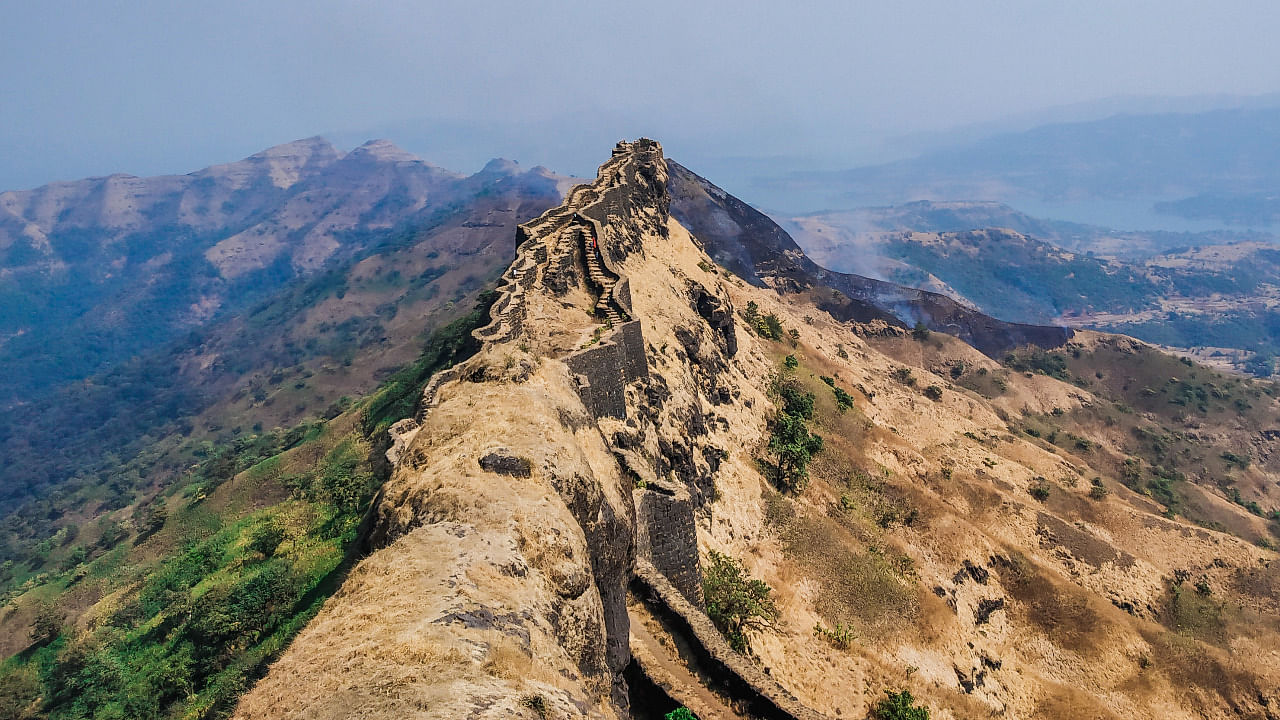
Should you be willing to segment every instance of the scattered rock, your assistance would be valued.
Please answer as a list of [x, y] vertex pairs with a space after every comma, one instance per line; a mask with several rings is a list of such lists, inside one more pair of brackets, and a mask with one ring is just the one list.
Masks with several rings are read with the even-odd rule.
[[479, 459], [479, 466], [486, 471], [509, 476], [526, 478], [531, 476], [532, 464], [528, 459], [517, 456], [504, 449], [499, 449], [488, 453]]

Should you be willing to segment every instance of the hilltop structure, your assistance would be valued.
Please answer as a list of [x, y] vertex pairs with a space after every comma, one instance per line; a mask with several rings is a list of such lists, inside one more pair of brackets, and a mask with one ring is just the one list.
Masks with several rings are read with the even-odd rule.
[[[1194, 645], [1212, 676], [1177, 691], [1155, 684], [1140, 692], [1122, 690], [1148, 677], [1135, 652], [1169, 660], [1182, 650], [1151, 627], [1161, 616], [1170, 556], [1138, 547], [1177, 547], [1222, 583], [1267, 561], [1265, 551], [1231, 536], [1156, 517], [1150, 501], [1113, 482], [1120, 500], [1075, 485], [1110, 459], [1070, 456], [1044, 440], [1011, 435], [1012, 416], [1057, 417], [1102, 406], [1089, 390], [1042, 375], [1010, 373], [989, 357], [1028, 343], [1080, 353], [1140, 355], [1140, 348], [1054, 328], [1003, 323], [937, 295], [826, 271], [810, 262], [768, 219], [664, 157], [658, 142], [620, 143], [593, 182], [573, 188], [562, 205], [519, 227], [517, 256], [504, 276], [477, 354], [432, 378], [415, 417], [393, 426], [392, 474], [371, 508], [368, 555], [238, 707], [238, 718], [572, 718], [617, 718], [682, 704], [704, 719], [858, 717], [885, 690], [909, 685], [950, 717], [1110, 715], [1112, 706], [1141, 717], [1148, 706], [1170, 717], [1227, 717], [1206, 710], [1225, 697], [1259, 718], [1275, 699], [1262, 674], [1234, 670], [1215, 649]], [[733, 651], [705, 612], [702, 559], [712, 550], [745, 559], [745, 570], [769, 580], [781, 609], [777, 626], [748, 632], [751, 654]], [[809, 490], [779, 494], [761, 471], [783, 386], [809, 394], [830, 442]], [[787, 330], [771, 340], [741, 316], [748, 304]], [[914, 336], [906, 329], [916, 322], [966, 339]], [[1250, 575], [1252, 587], [1273, 587], [1276, 580]], [[1086, 454], [1095, 441], [1072, 435]]]

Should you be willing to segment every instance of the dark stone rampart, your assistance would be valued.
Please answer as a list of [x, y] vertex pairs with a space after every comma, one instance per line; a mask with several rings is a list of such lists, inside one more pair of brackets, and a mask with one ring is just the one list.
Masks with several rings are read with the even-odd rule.
[[575, 378], [577, 391], [588, 411], [596, 418], [607, 417], [622, 418], [626, 416], [625, 386], [632, 381], [648, 377], [648, 367], [640, 321], [633, 321], [622, 325], [596, 345], [567, 356], [563, 359]]
[[636, 511], [636, 557], [645, 558], [674, 585], [689, 602], [701, 607], [703, 599], [694, 514], [695, 502], [686, 488], [663, 482], [649, 482], [645, 488], [636, 490], [633, 495]]

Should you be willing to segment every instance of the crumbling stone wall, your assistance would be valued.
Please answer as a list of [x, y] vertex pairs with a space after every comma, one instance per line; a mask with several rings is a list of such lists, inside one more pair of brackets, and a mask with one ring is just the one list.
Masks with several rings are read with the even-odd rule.
[[700, 608], [703, 601], [694, 512], [695, 504], [687, 489], [666, 482], [649, 482], [645, 488], [636, 490], [633, 495], [636, 511], [636, 555], [647, 560], [672, 583], [689, 602]]
[[621, 326], [595, 346], [565, 357], [564, 361], [577, 381], [577, 391], [588, 411], [597, 419], [604, 417], [624, 418], [626, 414], [625, 386], [632, 381], [648, 377], [648, 367], [640, 321], [632, 321]]

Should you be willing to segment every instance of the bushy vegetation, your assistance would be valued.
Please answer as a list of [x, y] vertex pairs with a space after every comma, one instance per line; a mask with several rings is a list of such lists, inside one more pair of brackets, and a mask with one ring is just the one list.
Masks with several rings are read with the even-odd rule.
[[929, 720], [930, 714], [928, 707], [915, 705], [915, 699], [908, 689], [898, 692], [886, 691], [887, 698], [881, 700], [872, 711], [872, 717], [876, 720]]
[[1033, 483], [1029, 487], [1028, 491], [1031, 496], [1038, 501], [1045, 502], [1049, 497], [1051, 493], [1051, 487], [1046, 479], [1042, 477], [1037, 477]]
[[857, 638], [856, 632], [851, 625], [844, 623], [838, 623], [830, 629], [820, 623], [815, 625], [813, 632], [814, 636], [824, 639], [833, 646], [842, 649], [847, 649], [855, 643]]
[[761, 313], [756, 302], [750, 301], [741, 313], [742, 318], [753, 331], [762, 338], [770, 340], [781, 340], [785, 334], [778, 315], [771, 313]]
[[[1104, 342], [1090, 348], [1071, 347], [1051, 352], [1015, 351], [1010, 365], [1025, 370], [1065, 376], [1080, 385], [1087, 378], [1090, 391], [1110, 401], [1067, 410], [1059, 408], [1042, 415], [1024, 414], [1016, 425], [1027, 435], [1057, 447], [1053, 450], [1078, 456], [1086, 464], [1101, 470], [1106, 467], [1111, 478], [1163, 505], [1165, 516], [1182, 515], [1209, 528], [1239, 533], [1252, 543], [1257, 540], [1246, 524], [1226, 526], [1185, 488], [1185, 483], [1197, 483], [1223, 495], [1252, 514], [1264, 518], [1276, 510], [1244, 496], [1234, 484], [1243, 472], [1250, 471], [1254, 461], [1247, 445], [1225, 442], [1223, 434], [1190, 429], [1195, 427], [1238, 426], [1241, 422], [1261, 428], [1275, 421], [1270, 407], [1277, 390], [1271, 383], [1226, 375], [1179, 358], [1121, 341]], [[1110, 457], [1093, 438], [1100, 432], [1121, 433], [1130, 439], [1123, 444], [1128, 456]], [[1090, 498], [1102, 501], [1110, 492], [1098, 476], [1087, 491]], [[1273, 532], [1280, 536], [1280, 525]]]
[[1043, 374], [1061, 380], [1069, 382], [1073, 379], [1068, 370], [1066, 356], [1059, 352], [1045, 350], [1041, 348], [1027, 348], [1007, 354], [1003, 362], [1005, 366], [1017, 371]]
[[708, 616], [726, 638], [733, 649], [741, 653], [748, 653], [750, 649], [747, 630], [770, 628], [777, 617], [778, 612], [771, 595], [772, 589], [761, 580], [751, 578], [742, 565], [736, 559], [712, 550], [708, 556], [708, 562], [703, 565], [703, 590]]
[[[115, 548], [84, 565], [83, 575], [107, 589], [121, 587], [107, 615], [86, 630], [73, 630], [60, 624], [40, 624], [41, 641], [34, 651], [8, 662], [1, 673], [21, 675], [34, 667], [40, 706], [40, 716], [55, 718], [163, 718], [179, 711], [198, 717], [218, 716], [228, 711], [238, 695], [284, 647], [332, 590], [355, 539], [359, 518], [374, 489], [369, 444], [357, 436], [335, 440], [325, 428], [295, 448], [332, 446], [317, 464], [295, 476], [277, 480], [297, 488], [292, 498], [241, 517], [223, 516], [204, 507], [209, 488], [198, 479], [219, 473], [215, 466], [236, 467], [243, 463], [230, 451], [217, 452], [195, 471], [190, 496], [171, 524], [175, 551], [159, 560], [130, 559], [124, 538], [117, 539]], [[52, 589], [75, 584], [75, 574], [69, 573], [51, 582]], [[268, 474], [278, 456], [257, 463]]]
[[664, 716], [664, 720], [699, 720], [688, 708], [682, 706], [668, 713]]
[[780, 401], [780, 406], [772, 422], [768, 451], [775, 460], [775, 479], [780, 488], [795, 490], [801, 488], [808, 479], [808, 465], [813, 456], [823, 449], [822, 437], [811, 432], [809, 424], [814, 414], [815, 395], [807, 390], [789, 372], [793, 367], [788, 364], [783, 374], [774, 382], [773, 391]]
[[[163, 494], [142, 502], [132, 514], [104, 517], [85, 544], [68, 531], [44, 550], [51, 562], [61, 557], [56, 569], [28, 580], [19, 590], [50, 599], [35, 613], [30, 648], [0, 665], [0, 709], [13, 717], [88, 718], [225, 717], [241, 693], [260, 675], [335, 589], [359, 547], [361, 520], [385, 474], [386, 427], [413, 412], [413, 401], [432, 372], [464, 358], [475, 349], [468, 332], [487, 318], [487, 299], [475, 311], [433, 336], [422, 358], [369, 397], [328, 421], [309, 421], [291, 429], [243, 437], [228, 445], [207, 444], [197, 450], [201, 460]], [[95, 620], [87, 625], [71, 623], [59, 595], [90, 584], [98, 596], [109, 598], [94, 608]]]

